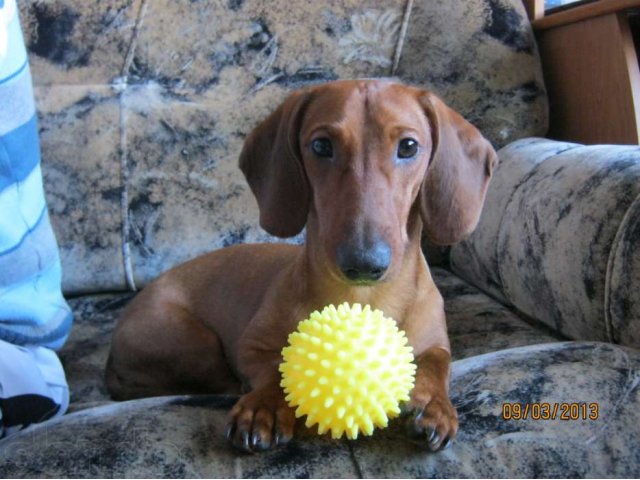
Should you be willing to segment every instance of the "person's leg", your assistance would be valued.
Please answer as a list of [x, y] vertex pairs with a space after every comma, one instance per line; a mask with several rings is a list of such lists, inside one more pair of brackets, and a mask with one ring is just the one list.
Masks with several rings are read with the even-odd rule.
[[72, 323], [72, 314], [61, 292], [61, 264], [56, 240], [50, 223], [43, 189], [36, 113], [29, 67], [15, 0], [0, 0], [0, 436], [7, 435], [29, 425], [65, 413], [69, 402], [69, 393], [62, 366], [54, 350], [62, 347], [69, 333]]

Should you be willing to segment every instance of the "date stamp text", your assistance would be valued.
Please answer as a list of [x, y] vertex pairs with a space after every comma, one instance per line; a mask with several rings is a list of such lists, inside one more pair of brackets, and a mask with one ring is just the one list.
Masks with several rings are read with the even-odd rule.
[[548, 403], [544, 402], [536, 403], [512, 402], [514, 403], [503, 403], [502, 408], [502, 416], [503, 420], [558, 420], [565, 421], [588, 420], [596, 421], [600, 416], [599, 405], [597, 402], [568, 402], [558, 403], [559, 402]]

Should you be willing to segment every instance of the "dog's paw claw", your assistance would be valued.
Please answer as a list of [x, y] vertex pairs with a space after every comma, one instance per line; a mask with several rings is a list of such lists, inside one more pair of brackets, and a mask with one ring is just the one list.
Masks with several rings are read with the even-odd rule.
[[426, 404], [423, 408], [414, 405], [406, 420], [407, 433], [410, 439], [421, 445], [426, 445], [429, 450], [433, 452], [441, 450], [449, 447], [458, 430], [458, 420], [456, 411], [448, 399], [439, 400], [435, 399]]
[[252, 392], [241, 397], [231, 411], [229, 417], [229, 421], [225, 430], [225, 435], [232, 445], [239, 450], [250, 453], [268, 450], [287, 443], [293, 436], [293, 429], [295, 422], [294, 412], [284, 402], [281, 393], [272, 395], [262, 392]]

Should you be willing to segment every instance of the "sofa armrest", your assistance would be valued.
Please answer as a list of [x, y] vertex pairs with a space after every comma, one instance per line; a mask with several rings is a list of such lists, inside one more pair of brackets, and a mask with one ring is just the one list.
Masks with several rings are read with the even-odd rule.
[[514, 142], [499, 151], [500, 162], [491, 185], [480, 222], [475, 232], [451, 250], [451, 268], [459, 275], [495, 297], [555, 329], [569, 338], [606, 341], [640, 347], [640, 292], [637, 287], [640, 281], [640, 147], [606, 145], [588, 146], [535, 138]]

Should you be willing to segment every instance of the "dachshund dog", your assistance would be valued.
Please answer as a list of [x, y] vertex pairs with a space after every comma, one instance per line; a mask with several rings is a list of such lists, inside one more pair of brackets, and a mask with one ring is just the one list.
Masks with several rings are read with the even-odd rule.
[[247, 451], [261, 451], [290, 441], [296, 423], [293, 409], [285, 403], [278, 368], [288, 336], [309, 313], [331, 303], [358, 302], [382, 310], [406, 332], [417, 361], [416, 382], [406, 409], [409, 435], [433, 451], [446, 447], [459, 429], [457, 415], [448, 395], [451, 356], [442, 297], [435, 286], [421, 248], [421, 235], [442, 246], [459, 241], [476, 227], [497, 155], [488, 141], [475, 128], [429, 91], [383, 80], [338, 81], [295, 91], [249, 134], [240, 156], [240, 166], [259, 205], [261, 227], [277, 237], [293, 237], [306, 226], [305, 245], [267, 244], [239, 245], [214, 251], [176, 267], [152, 282], [127, 306], [114, 332], [106, 375], [108, 388], [114, 399], [185, 393], [244, 393], [231, 410], [226, 435], [234, 446]]

